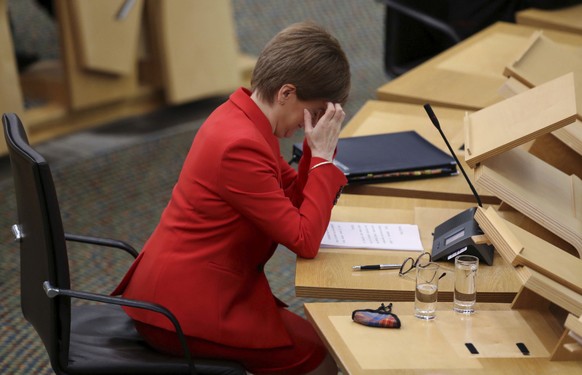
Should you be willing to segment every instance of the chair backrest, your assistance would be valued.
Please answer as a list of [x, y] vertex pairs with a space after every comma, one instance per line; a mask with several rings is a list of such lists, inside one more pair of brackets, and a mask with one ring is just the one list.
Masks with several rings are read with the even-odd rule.
[[70, 299], [62, 297], [48, 298], [43, 289], [43, 282], [48, 281], [56, 288], [70, 288], [70, 282], [68, 262], [64, 232], [59, 206], [50, 168], [46, 160], [30, 146], [23, 125], [16, 114], [9, 113], [2, 116], [5, 137], [8, 148], [16, 195], [18, 218], [17, 230], [20, 234], [21, 290], [21, 307], [25, 319], [30, 322], [41, 338], [49, 356], [53, 368], [62, 367], [58, 364], [67, 363], [70, 335]]
[[385, 22], [385, 33], [384, 66], [387, 73], [394, 76], [400, 75], [455, 44], [459, 39], [452, 27], [446, 24], [446, 19], [448, 12], [448, 2], [444, 0], [381, 0], [386, 5]]

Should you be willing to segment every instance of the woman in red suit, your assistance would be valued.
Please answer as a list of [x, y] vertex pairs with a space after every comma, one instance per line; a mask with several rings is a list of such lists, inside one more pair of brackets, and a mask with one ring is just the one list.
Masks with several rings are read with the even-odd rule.
[[[280, 243], [301, 257], [312, 258], [317, 255], [320, 243], [330, 219], [331, 210], [346, 180], [343, 174], [332, 162], [341, 126], [345, 116], [341, 106], [346, 101], [350, 86], [349, 63], [337, 40], [312, 22], [291, 25], [275, 36], [260, 54], [252, 75], [252, 90], [239, 89], [209, 116], [196, 135], [170, 200], [157, 227], [114, 294], [158, 303], [170, 309], [180, 322], [194, 356], [237, 360], [254, 374], [337, 373], [337, 368], [311, 326], [306, 320], [290, 312], [273, 295], [262, 269]], [[126, 308], [138, 330], [151, 345], [159, 350], [181, 355], [182, 351], [173, 328], [163, 316], [144, 310]], [[278, 138], [291, 136], [298, 128], [305, 128], [304, 154], [296, 171], [287, 164], [280, 154]]]

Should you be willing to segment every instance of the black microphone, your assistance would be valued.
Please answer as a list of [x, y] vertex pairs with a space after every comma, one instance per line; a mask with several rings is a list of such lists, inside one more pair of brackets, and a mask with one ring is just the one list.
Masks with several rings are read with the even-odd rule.
[[[445, 260], [452, 261], [457, 256], [463, 254], [472, 255], [476, 256], [487, 264], [492, 266], [493, 260], [493, 246], [483, 243], [475, 241], [475, 236], [484, 234], [473, 217], [478, 208], [472, 207], [458, 214], [437, 226], [434, 231], [433, 235], [432, 258], [434, 261]], [[457, 163], [476, 199], [479, 207], [482, 207], [482, 202], [476, 190], [464, 170], [441, 128], [439, 122], [430, 105], [427, 102], [424, 107], [429, 117], [434, 125], [438, 130], [446, 144], [452, 156]]]
[[451, 154], [455, 160], [462, 173], [468, 184], [476, 200], [479, 207], [482, 207], [482, 203], [480, 197], [477, 192], [475, 188], [468, 177], [460, 162], [452, 148], [449, 143], [447, 138], [442, 130], [439, 122], [429, 103], [424, 104], [424, 108], [432, 122], [439, 132], [441, 136], [445, 142]]

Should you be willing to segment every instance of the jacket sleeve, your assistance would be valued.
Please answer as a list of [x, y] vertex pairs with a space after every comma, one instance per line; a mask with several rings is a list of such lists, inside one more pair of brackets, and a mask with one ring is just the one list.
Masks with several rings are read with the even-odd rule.
[[[303, 200], [303, 190], [307, 181], [307, 176], [311, 161], [311, 151], [305, 139], [303, 142], [303, 154], [298, 164], [298, 169], [295, 173], [295, 178], [289, 184], [285, 184], [285, 174], [283, 165], [281, 169], [283, 180], [283, 184], [285, 191], [285, 195], [290, 198], [295, 207], [299, 207]], [[288, 168], [292, 168], [287, 163], [286, 162]]]
[[332, 209], [338, 194], [346, 181], [344, 174], [332, 164], [325, 164], [309, 172], [309, 168], [323, 160], [319, 158], [310, 158], [310, 165], [301, 166], [298, 178], [304, 177], [303, 189], [299, 189], [299, 184], [294, 188], [297, 192], [301, 191], [301, 203], [296, 207], [287, 196], [277, 177], [277, 166], [270, 150], [266, 149], [254, 140], [240, 140], [226, 148], [220, 166], [218, 186], [221, 197], [240, 213], [254, 223], [273, 240], [284, 245], [301, 257], [312, 258], [317, 254], [321, 240], [329, 223]]

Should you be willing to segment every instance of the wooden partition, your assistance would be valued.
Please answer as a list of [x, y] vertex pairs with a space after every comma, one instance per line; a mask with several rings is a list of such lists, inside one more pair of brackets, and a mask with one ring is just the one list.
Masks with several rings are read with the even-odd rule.
[[[0, 51], [2, 83], [0, 87], [0, 112], [15, 112], [21, 117], [33, 144], [61, 135], [98, 125], [125, 117], [147, 113], [163, 106], [228, 94], [239, 86], [247, 84], [255, 59], [239, 53], [230, 0], [174, 0], [170, 1], [150, 0], [63, 0], [55, 1], [56, 18], [60, 40], [60, 59], [40, 61], [19, 74], [16, 65], [6, 8], [6, 0], [0, 0]], [[0, 156], [6, 152], [4, 141], [0, 137]], [[24, 106], [24, 97], [35, 106]]]

